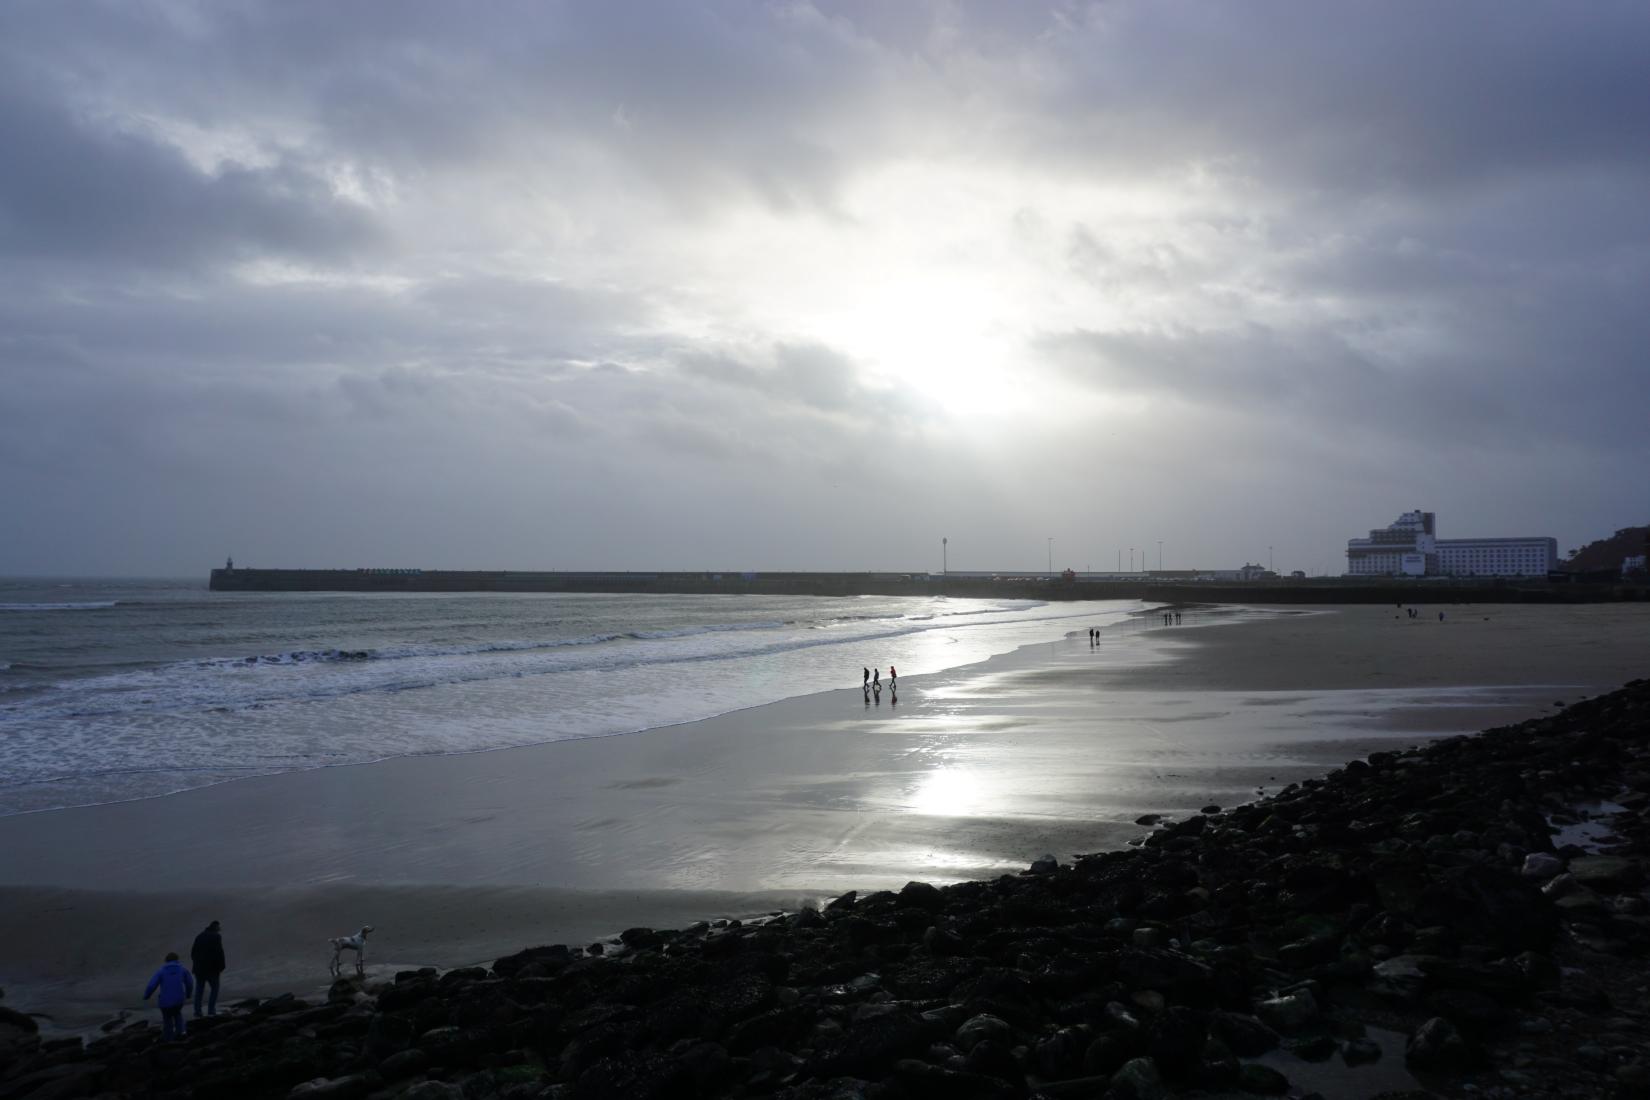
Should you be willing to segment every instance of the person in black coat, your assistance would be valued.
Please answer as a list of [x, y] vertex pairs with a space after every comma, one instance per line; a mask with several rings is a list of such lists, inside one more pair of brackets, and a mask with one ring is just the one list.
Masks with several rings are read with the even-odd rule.
[[227, 968], [222, 940], [220, 921], [214, 920], [196, 936], [191, 949], [191, 967], [195, 981], [194, 996], [194, 1016], [201, 1017], [203, 995], [210, 984], [210, 994], [207, 1004], [207, 1015], [215, 1016], [215, 1009], [221, 973]]

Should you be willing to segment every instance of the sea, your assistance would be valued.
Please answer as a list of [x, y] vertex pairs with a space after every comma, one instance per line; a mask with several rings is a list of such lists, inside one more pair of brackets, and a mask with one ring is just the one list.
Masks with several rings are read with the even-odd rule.
[[733, 595], [216, 593], [201, 580], [0, 579], [0, 815], [151, 797], [257, 774], [362, 763], [404, 755], [458, 753], [658, 729], [828, 689], [859, 689], [863, 668], [898, 669], [902, 679], [974, 663], [1031, 644], [1126, 622], [1141, 606], [1130, 601], [1056, 602], [928, 597], [782, 597]]

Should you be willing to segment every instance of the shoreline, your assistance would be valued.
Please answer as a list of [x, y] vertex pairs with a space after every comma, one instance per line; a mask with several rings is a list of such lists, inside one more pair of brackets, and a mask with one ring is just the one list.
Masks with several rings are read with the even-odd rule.
[[[1575, 623], [1552, 618], [1559, 608], [1499, 608], [1488, 626], [1390, 624], [1364, 607], [1181, 630], [1146, 626], [1089, 648], [1080, 634], [927, 677], [907, 677], [899, 706], [862, 707], [850, 687], [639, 734], [253, 777], [160, 798], [1, 818], [0, 984], [12, 988], [8, 1003], [55, 1011], [68, 1028], [92, 1026], [136, 998], [130, 987], [157, 947], [214, 918], [225, 918], [231, 961], [225, 997], [312, 988], [323, 975], [314, 945], [368, 921], [381, 928], [372, 963], [383, 970], [464, 964], [532, 942], [589, 942], [636, 923], [664, 924], [798, 907], [856, 889], [989, 878], [1040, 857], [1124, 848], [1141, 813], [1186, 813], [1212, 801], [1230, 806], [1327, 771], [1353, 755], [1539, 714], [1560, 696], [1543, 686], [1445, 684], [1436, 649], [1516, 639], [1502, 681], [1552, 669], [1572, 700], [1582, 667], [1595, 670], [1588, 694], [1632, 664], [1650, 609], [1579, 608]], [[1296, 670], [1271, 692], [1204, 689], [1268, 637], [1267, 652]], [[1336, 684], [1346, 672], [1311, 655], [1356, 642], [1383, 673], [1374, 686], [1302, 688], [1313, 677]], [[499, 915], [465, 923], [464, 890], [487, 897]], [[155, 918], [112, 920], [122, 900]], [[1525, 628], [1544, 638], [1546, 648], [1526, 648]], [[94, 965], [78, 944], [107, 948]], [[154, 895], [173, 895], [163, 917]]]
[[1650, 679], [1550, 715], [1405, 751], [1380, 751], [1251, 804], [1157, 822], [1141, 847], [1034, 863], [1027, 872], [940, 887], [919, 881], [751, 922], [698, 922], [676, 931], [631, 926], [608, 945], [526, 947], [479, 967], [338, 978], [314, 1001], [287, 995], [235, 1004], [217, 1018], [193, 1021], [186, 1041], [164, 1045], [147, 1017], [94, 1041], [42, 1042], [29, 1020], [0, 1008], [0, 1088], [11, 1094], [237, 1097], [578, 1097], [982, 1098], [1016, 1100], [1320, 1093], [1348, 1100], [1478, 1094], [1489, 1099], [1638, 1096], [1650, 1081], [1650, 1017], [1642, 1003], [1650, 962]]
[[[757, 691], [732, 690], [724, 673], [721, 693], [688, 695], [666, 710], [628, 708], [623, 684], [612, 695], [619, 704], [613, 722], [589, 721], [588, 715], [576, 714], [571, 726], [547, 716], [536, 731], [523, 730], [487, 737], [478, 745], [470, 735], [436, 739], [429, 747], [395, 748], [385, 744], [345, 747], [337, 756], [317, 740], [308, 754], [296, 745], [300, 761], [260, 764], [255, 755], [225, 763], [200, 755], [176, 771], [130, 759], [120, 769], [122, 790], [97, 790], [96, 775], [37, 776], [32, 782], [19, 779], [5, 787], [0, 818], [29, 813], [87, 808], [182, 794], [204, 787], [297, 772], [383, 763], [406, 757], [441, 757], [539, 746], [594, 737], [627, 736], [668, 730], [834, 690], [841, 684], [801, 668], [802, 676], [789, 681], [769, 678]], [[1010, 654], [1027, 643], [1015, 637], [990, 637], [984, 645], [973, 640], [976, 623], [965, 619], [954, 624], [955, 638], [942, 632], [938, 642], [912, 651], [907, 644], [924, 638], [924, 628], [899, 628], [886, 640], [906, 669], [919, 664], [942, 673]], [[1065, 606], [1038, 601], [1039, 607], [1030, 622], [1046, 638], [1067, 623], [1092, 616], [1114, 628], [1133, 631], [1143, 627], [1133, 616], [1137, 601], [1108, 601], [1093, 605]], [[534, 673], [498, 676], [483, 682], [483, 690], [513, 694], [524, 716], [533, 713]], [[391, 705], [398, 693], [347, 695], [359, 700], [358, 717], [371, 720], [375, 707]], [[406, 715], [408, 725], [429, 724], [438, 729], [447, 716], [438, 709], [426, 713], [413, 706]], [[462, 683], [438, 679], [411, 692], [408, 697], [439, 696], [461, 687]], [[988, 635], [1016, 628], [1014, 622], [994, 622], [984, 628]], [[241, 719], [248, 724], [269, 724], [255, 715], [256, 706], [242, 711]], [[157, 672], [192, 662], [178, 657], [153, 666]], [[668, 673], [684, 666], [666, 659], [654, 671]], [[284, 716], [293, 724], [305, 722], [301, 708]], [[594, 682], [584, 696], [600, 697], [606, 690]], [[38, 683], [19, 690], [37, 695], [45, 688]], [[202, 657], [208, 664], [222, 664], [226, 657]], [[732, 660], [716, 660], [725, 670], [736, 667]], [[997, 608], [1000, 614], [1027, 609]], [[284, 701], [301, 704], [302, 695]], [[49, 804], [60, 797], [69, 800], [63, 804]]]

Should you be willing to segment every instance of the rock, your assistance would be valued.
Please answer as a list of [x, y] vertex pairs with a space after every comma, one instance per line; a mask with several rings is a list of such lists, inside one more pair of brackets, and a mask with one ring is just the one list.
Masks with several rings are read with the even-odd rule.
[[1528, 878], [1544, 881], [1552, 879], [1564, 871], [1564, 861], [1555, 856], [1545, 853], [1535, 852], [1526, 856], [1520, 871], [1522, 875]]
[[1007, 1081], [1016, 1081], [1024, 1076], [1007, 1042], [984, 1038], [969, 1050], [964, 1059], [964, 1069], [968, 1072]]
[[1033, 1052], [1033, 1064], [1039, 1077], [1045, 1080], [1059, 1080], [1079, 1075], [1082, 1071], [1084, 1056], [1090, 1039], [1085, 1031], [1076, 1027], [1063, 1027], [1048, 1037], [1036, 1043]]
[[1169, 1100], [1171, 1095], [1152, 1060], [1148, 1058], [1135, 1058], [1125, 1063], [1111, 1078], [1108, 1096], [1112, 1100]]
[[663, 942], [663, 937], [653, 929], [644, 927], [631, 927], [620, 933], [620, 941], [626, 947], [632, 950], [644, 950], [659, 947]]
[[421, 1049], [408, 1049], [388, 1056], [378, 1066], [379, 1073], [387, 1080], [400, 1080], [423, 1072], [429, 1063], [429, 1056]]
[[336, 1078], [321, 1078], [302, 1083], [292, 1088], [287, 1094], [290, 1100], [353, 1100], [358, 1097], [364, 1097], [371, 1089], [370, 1081], [363, 1073]]
[[1204, 1048], [1207, 1035], [1207, 1026], [1204, 1014], [1183, 1006], [1174, 1006], [1164, 1010], [1152, 1020], [1146, 1036], [1149, 1053], [1158, 1064], [1171, 1067], [1195, 1064]]
[[1272, 1028], [1256, 1017], [1217, 1010], [1209, 1015], [1209, 1031], [1223, 1042], [1234, 1054], [1244, 1057], [1256, 1056], [1278, 1047], [1279, 1036]]
[[448, 1082], [427, 1080], [418, 1082], [399, 1094], [399, 1100], [464, 1100], [465, 1091], [460, 1085]]
[[1280, 1032], [1288, 1034], [1303, 1030], [1317, 1018], [1318, 1006], [1310, 991], [1301, 991], [1261, 1001], [1255, 1005], [1256, 1015], [1268, 1025]]
[[1377, 964], [1372, 968], [1371, 987], [1374, 992], [1397, 1001], [1406, 1002], [1418, 1001], [1423, 994], [1427, 984], [1427, 974], [1424, 968], [1430, 960], [1429, 956], [1399, 955]]
[[364, 988], [365, 984], [364, 979], [357, 977], [337, 978], [329, 988], [327, 999], [329, 1004], [353, 1004], [359, 999], [365, 999]]
[[1007, 1022], [997, 1017], [987, 1014], [979, 1014], [965, 1021], [957, 1030], [954, 1036], [954, 1041], [959, 1050], [968, 1051], [977, 1043], [983, 1040], [992, 1040], [1006, 1044], [1012, 1042], [1013, 1030]]
[[1304, 1061], [1313, 1062], [1325, 1061], [1337, 1052], [1337, 1044], [1331, 1036], [1323, 1034], [1291, 1039], [1283, 1043], [1284, 1048], [1296, 1057]]
[[[908, 1096], [916, 1100], [1007, 1100], [1016, 1094], [1004, 1081], [978, 1073], [954, 1070], [932, 1065], [916, 1059], [902, 1059], [894, 1066], [894, 1079], [899, 1091], [896, 1095]], [[867, 1090], [856, 1095], [865, 1097], [883, 1094]]]
[[1498, 1029], [1507, 1020], [1508, 1014], [1501, 1002], [1487, 995], [1468, 989], [1446, 989], [1433, 992], [1426, 997], [1425, 1003], [1428, 1010], [1447, 1019], [1468, 1035], [1484, 1036]]
[[1091, 1100], [1104, 1096], [1110, 1083], [1110, 1078], [1106, 1076], [1085, 1076], [1045, 1082], [1038, 1087], [1037, 1094], [1050, 1100]]
[[931, 913], [936, 912], [944, 907], [945, 899], [943, 892], [938, 888], [926, 882], [910, 881], [902, 888], [898, 895], [901, 905], [924, 910]]
[[0, 1005], [0, 1026], [8, 1027], [20, 1033], [37, 1034], [39, 1029], [38, 1023], [33, 1017]]
[[857, 891], [851, 890], [829, 902], [825, 907], [826, 914], [852, 911], [857, 905]]
[[1356, 1038], [1348, 1041], [1341, 1050], [1342, 1058], [1349, 1067], [1375, 1062], [1381, 1058], [1382, 1051], [1379, 1045], [1372, 1040], [1365, 1038]]
[[1597, 855], [1580, 857], [1570, 861], [1569, 872], [1581, 886], [1597, 891], [1611, 892], [1636, 886], [1643, 880], [1643, 867], [1636, 861], [1622, 857]]
[[572, 962], [572, 953], [566, 945], [556, 944], [533, 947], [496, 959], [492, 966], [492, 971], [501, 977], [514, 977], [530, 969], [541, 974], [554, 973]]
[[1619, 1086], [1627, 1090], [1631, 1090], [1640, 1095], [1650, 1095], [1650, 1062], [1638, 1061], [1619, 1066], [1614, 1070], [1613, 1075]]
[[672, 1100], [686, 1092], [686, 1071], [668, 1056], [656, 1053], [634, 1053], [621, 1058], [612, 1057], [600, 1059], [579, 1076], [572, 1094], [580, 1100]]
[[840, 1039], [817, 1050], [807, 1066], [807, 1072], [814, 1077], [852, 1076], [868, 1078], [889, 1068], [898, 1059], [916, 1054], [926, 1045], [928, 1032], [925, 1024], [914, 1014], [902, 1012], [868, 1020], [856, 1025]]
[[1283, 1095], [1289, 1091], [1289, 1079], [1279, 1071], [1258, 1063], [1245, 1063], [1239, 1069], [1238, 1084], [1241, 1091], [1265, 1095]]
[[1148, 827], [1157, 825], [1162, 819], [1162, 815], [1154, 814], [1146, 814], [1136, 818], [1134, 822], [1137, 825]]
[[1421, 1025], [1410, 1037], [1406, 1046], [1406, 1063], [1417, 1069], [1444, 1072], [1458, 1072], [1471, 1068], [1476, 1062], [1475, 1052], [1458, 1030], [1447, 1020], [1434, 1016]]
[[1028, 874], [1051, 874], [1058, 870], [1059, 865], [1057, 859], [1051, 854], [1046, 854], [1029, 865]]
[[1083, 1064], [1085, 1072], [1091, 1075], [1112, 1075], [1137, 1051], [1137, 1045], [1130, 1037], [1114, 1034], [1101, 1036], [1093, 1041], [1085, 1051]]

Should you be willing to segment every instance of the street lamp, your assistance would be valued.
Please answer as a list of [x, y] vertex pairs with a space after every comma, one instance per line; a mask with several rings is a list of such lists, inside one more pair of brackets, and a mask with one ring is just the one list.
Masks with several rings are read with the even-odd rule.
[[1048, 572], [1051, 578], [1053, 574], [1052, 565], [1052, 537], [1047, 537], [1048, 553]]
[[948, 537], [942, 537], [942, 575], [948, 574]]

